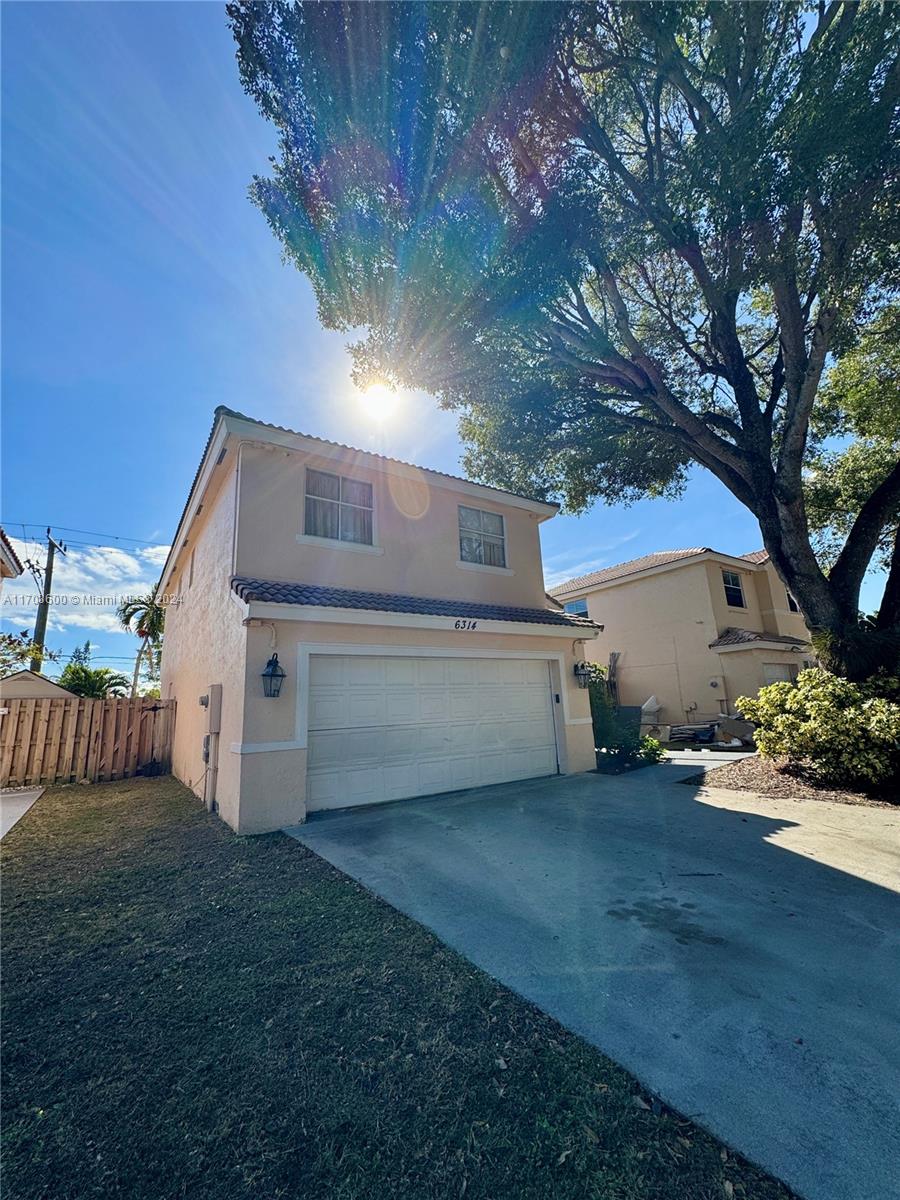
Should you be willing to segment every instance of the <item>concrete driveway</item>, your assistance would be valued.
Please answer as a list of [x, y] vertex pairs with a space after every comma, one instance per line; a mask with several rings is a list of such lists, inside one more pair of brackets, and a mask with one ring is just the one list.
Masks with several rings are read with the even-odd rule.
[[28, 811], [44, 792], [45, 788], [41, 786], [32, 788], [3, 790], [0, 794], [0, 839], [7, 834]]
[[288, 832], [618, 1061], [671, 1106], [694, 1119], [811, 1200], [889, 1200], [900, 1196], [900, 811], [760, 798], [744, 793], [702, 790], [679, 782], [697, 768], [668, 764], [615, 778], [590, 775], [542, 780], [320, 816]]

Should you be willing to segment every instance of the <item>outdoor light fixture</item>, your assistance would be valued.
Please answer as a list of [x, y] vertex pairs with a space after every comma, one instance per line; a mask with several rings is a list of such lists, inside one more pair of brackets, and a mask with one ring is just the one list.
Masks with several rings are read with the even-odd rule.
[[580, 688], [588, 688], [591, 677], [591, 672], [589, 664], [585, 660], [574, 664], [574, 674]]
[[280, 694], [281, 689], [286, 673], [280, 665], [276, 652], [268, 661], [265, 669], [262, 673], [264, 695], [268, 698], [277, 698]]

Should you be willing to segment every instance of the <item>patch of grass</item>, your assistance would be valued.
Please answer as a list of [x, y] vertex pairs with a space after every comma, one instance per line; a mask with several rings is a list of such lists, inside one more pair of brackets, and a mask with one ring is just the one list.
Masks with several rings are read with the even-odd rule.
[[3, 842], [4, 1200], [140, 1200], [274, 1200], [291, 1197], [365, 1200], [432, 1197], [714, 1200], [730, 1197], [783, 1200], [788, 1191], [642, 1092], [630, 1075], [296, 842], [281, 835], [238, 839], [171, 778], [51, 789]]

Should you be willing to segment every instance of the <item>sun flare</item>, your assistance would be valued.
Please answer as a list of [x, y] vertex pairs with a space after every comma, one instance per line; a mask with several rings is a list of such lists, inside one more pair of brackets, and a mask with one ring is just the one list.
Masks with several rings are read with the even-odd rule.
[[370, 418], [380, 422], [389, 419], [396, 410], [399, 400], [398, 395], [384, 384], [374, 383], [358, 394], [361, 408]]

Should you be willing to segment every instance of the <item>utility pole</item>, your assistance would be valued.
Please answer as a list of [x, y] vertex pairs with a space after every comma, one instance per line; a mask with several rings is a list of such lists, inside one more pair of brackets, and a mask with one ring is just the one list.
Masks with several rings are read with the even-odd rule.
[[34, 642], [37, 649], [31, 660], [30, 669], [36, 673], [40, 672], [42, 664], [51, 593], [55, 554], [58, 550], [61, 554], [66, 555], [66, 544], [55, 541], [48, 526], [47, 531], [47, 555], [43, 581], [41, 598], [35, 625]]

